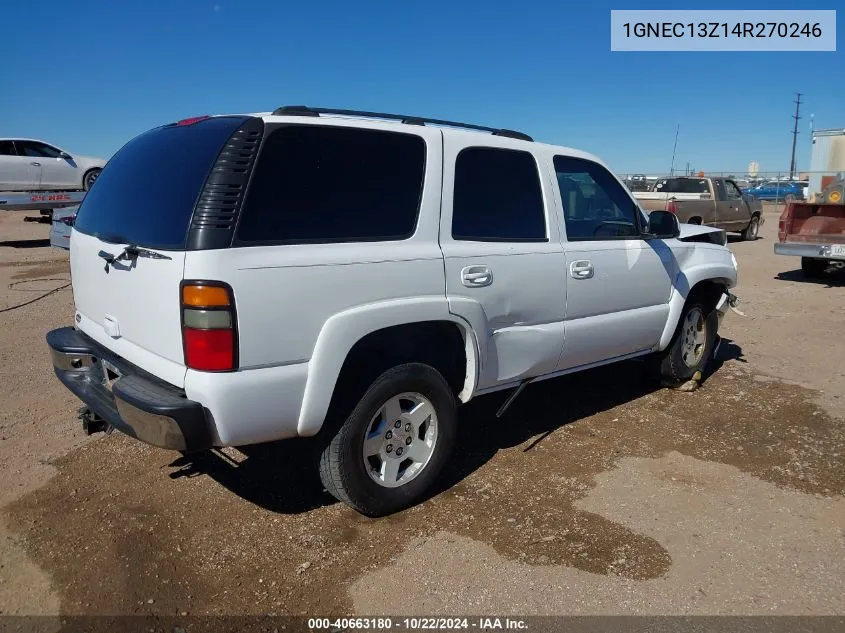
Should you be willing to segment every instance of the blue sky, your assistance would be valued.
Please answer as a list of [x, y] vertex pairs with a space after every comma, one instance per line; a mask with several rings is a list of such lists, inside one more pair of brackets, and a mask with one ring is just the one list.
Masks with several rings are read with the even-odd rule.
[[[681, 125], [675, 166], [743, 172], [752, 159], [764, 170], [788, 169], [794, 92], [804, 92], [798, 156], [799, 168], [809, 168], [809, 115], [814, 113], [816, 128], [845, 126], [845, 46], [840, 39], [837, 53], [630, 53], [610, 52], [610, 9], [682, 9], [683, 2], [564, 2], [560, 0], [511, 2], [488, 1], [321, 3], [236, 0], [147, 0], [143, 2], [40, 0], [36, 2], [2, 2], [0, 24], [20, 37], [8, 40], [0, 58], [0, 136], [26, 136], [44, 139], [71, 151], [107, 157], [132, 136], [154, 126], [197, 114], [262, 111], [287, 103], [399, 112], [520, 129], [543, 141], [576, 147], [597, 154], [619, 172], [661, 172], [669, 169], [676, 124]], [[839, 0], [812, 3], [746, 0], [739, 9], [837, 9]], [[713, 0], [706, 6], [690, 1], [689, 8], [739, 8], [730, 1]], [[839, 6], [837, 30], [842, 34], [845, 7]]]

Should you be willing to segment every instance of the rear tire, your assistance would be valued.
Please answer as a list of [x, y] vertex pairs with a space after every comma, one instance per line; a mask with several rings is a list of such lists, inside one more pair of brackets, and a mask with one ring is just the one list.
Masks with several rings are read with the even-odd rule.
[[419, 363], [406, 363], [387, 370], [372, 383], [322, 452], [319, 469], [321, 481], [330, 494], [366, 516], [384, 516], [412, 505], [424, 497], [439, 476], [453, 450], [456, 434], [457, 406], [453, 392], [444, 377], [431, 366]]
[[99, 176], [101, 171], [98, 167], [90, 170], [86, 172], [83, 178], [82, 185], [84, 191], [88, 191]]
[[672, 384], [681, 384], [693, 378], [697, 371], [703, 372], [713, 353], [717, 338], [718, 316], [714, 307], [705, 303], [701, 297], [692, 296], [684, 308], [671, 343], [663, 353], [660, 366], [660, 372], [663, 379]]
[[787, 205], [788, 204], [795, 202], [796, 198], [797, 197], [793, 194], [788, 194], [784, 197], [784, 201]]
[[757, 239], [759, 234], [759, 216], [753, 215], [748, 225], [741, 233], [741, 238], [745, 241], [753, 241]]
[[824, 259], [805, 257], [801, 257], [801, 266], [804, 277], [812, 279], [817, 279], [823, 276], [828, 266], [828, 261]]

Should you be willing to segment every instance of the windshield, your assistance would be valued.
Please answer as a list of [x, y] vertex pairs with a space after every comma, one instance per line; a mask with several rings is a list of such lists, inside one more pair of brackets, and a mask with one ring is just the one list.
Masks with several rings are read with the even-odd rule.
[[654, 191], [666, 193], [710, 193], [708, 183], [706, 179], [687, 178], [670, 178], [658, 180], [654, 187]]
[[153, 248], [177, 250], [185, 247], [188, 229], [193, 211], [208, 174], [224, 144], [246, 118], [242, 117], [215, 117], [190, 125], [172, 125], [153, 129], [134, 138], [111, 158], [81, 204], [74, 229], [108, 242], [123, 243]]

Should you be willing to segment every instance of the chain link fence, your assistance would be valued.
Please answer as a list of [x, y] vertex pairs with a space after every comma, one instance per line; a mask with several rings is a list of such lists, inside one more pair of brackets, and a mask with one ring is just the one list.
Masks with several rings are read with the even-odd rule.
[[744, 191], [762, 200], [780, 201], [787, 200], [807, 200], [815, 202], [829, 202], [838, 203], [845, 198], [845, 171], [796, 171], [791, 176], [789, 170], [760, 172], [750, 174], [743, 170], [728, 171], [718, 170], [675, 170], [673, 174], [617, 173], [631, 191], [659, 191], [661, 182], [668, 178], [677, 178], [682, 177], [699, 178], [706, 177], [731, 179]]

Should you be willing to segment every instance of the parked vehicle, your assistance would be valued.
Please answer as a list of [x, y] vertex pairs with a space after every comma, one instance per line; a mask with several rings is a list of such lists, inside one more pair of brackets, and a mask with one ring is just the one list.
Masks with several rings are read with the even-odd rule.
[[69, 250], [70, 246], [70, 236], [79, 206], [60, 209], [56, 209], [52, 212], [50, 236], [50, 245], [54, 247]]
[[675, 177], [658, 180], [652, 192], [634, 192], [634, 196], [645, 211], [665, 210], [678, 216], [679, 222], [716, 227], [729, 232], [739, 232], [745, 240], [757, 240], [759, 228], [764, 222], [761, 202], [743, 193], [733, 180], [722, 178], [696, 177]]
[[[646, 218], [620, 180], [597, 158], [576, 150], [537, 143], [519, 132], [406, 116], [296, 107], [259, 115], [199, 117], [155, 128], [130, 141], [112, 158], [78, 210], [70, 241], [75, 323], [47, 334], [56, 375], [88, 407], [80, 416], [88, 433], [115, 428], [152, 445], [186, 452], [317, 435], [323, 448], [318, 472], [331, 494], [366, 515], [382, 515], [415, 503], [430, 490], [456, 443], [456, 405], [497, 390], [514, 389], [500, 414], [529, 383], [628, 358], [656, 353], [664, 378], [682, 383], [703, 369], [714, 351], [720, 319], [732, 302], [738, 269], [721, 230], [679, 225], [675, 215], [658, 211]], [[155, 205], [149, 203], [149, 173], [157, 174]]]
[[776, 254], [801, 257], [802, 273], [809, 278], [817, 278], [822, 276], [831, 264], [845, 265], [845, 202], [837, 204], [792, 203], [786, 206], [779, 219], [778, 243], [773, 246]]
[[779, 202], [783, 201], [788, 203], [805, 199], [805, 187], [798, 181], [783, 181], [773, 180], [748, 189], [744, 192], [753, 196], [759, 200], [763, 200]]
[[106, 163], [103, 159], [79, 155], [73, 155], [55, 146], [37, 140], [0, 138], [0, 191], [15, 191], [88, 190], [96, 179]]

